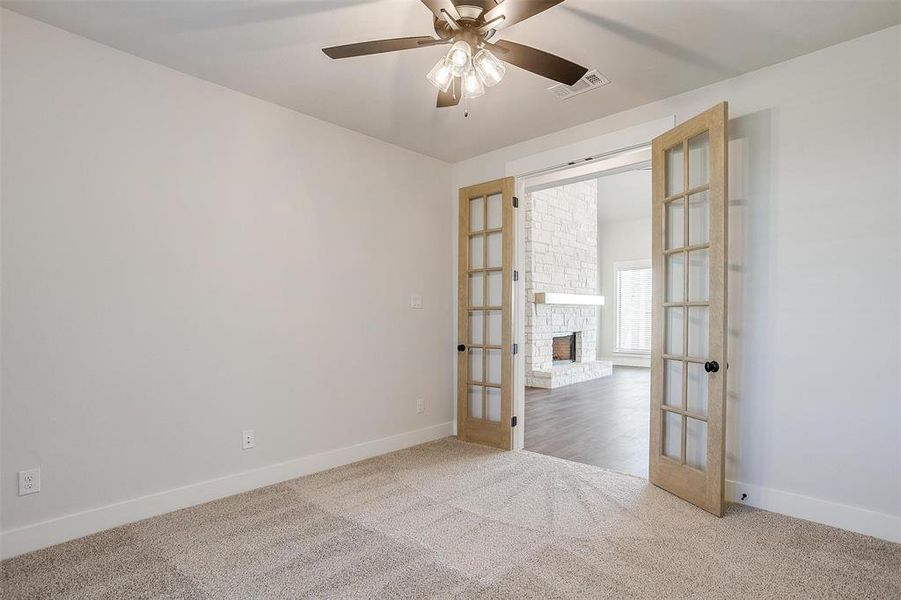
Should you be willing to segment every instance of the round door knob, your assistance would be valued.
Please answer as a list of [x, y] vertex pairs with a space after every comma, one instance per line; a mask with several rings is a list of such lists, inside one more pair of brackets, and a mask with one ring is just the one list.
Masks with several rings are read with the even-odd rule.
[[707, 373], [715, 373], [719, 371], [719, 364], [715, 361], [704, 362], [704, 368]]
[[458, 352], [462, 352], [465, 351], [466, 347], [464, 344], [458, 344], [457, 349]]

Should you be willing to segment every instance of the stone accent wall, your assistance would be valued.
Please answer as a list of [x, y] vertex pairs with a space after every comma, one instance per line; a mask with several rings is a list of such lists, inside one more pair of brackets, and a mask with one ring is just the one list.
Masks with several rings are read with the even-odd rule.
[[[597, 180], [587, 181], [528, 193], [524, 200], [525, 234], [525, 287], [527, 303], [525, 318], [525, 361], [527, 386], [553, 388], [610, 374], [612, 365], [597, 361], [597, 336], [600, 310], [592, 306], [555, 306], [534, 303], [534, 292], [554, 292], [584, 294], [598, 294]], [[554, 365], [552, 357], [553, 335], [578, 332], [576, 363]]]

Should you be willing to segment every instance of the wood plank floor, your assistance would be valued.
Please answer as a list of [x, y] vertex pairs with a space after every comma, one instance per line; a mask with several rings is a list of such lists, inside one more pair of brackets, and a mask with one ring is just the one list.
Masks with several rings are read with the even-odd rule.
[[525, 427], [525, 450], [601, 467], [646, 478], [648, 473], [649, 411], [650, 370], [646, 368], [616, 366], [611, 376], [555, 389], [526, 388]]

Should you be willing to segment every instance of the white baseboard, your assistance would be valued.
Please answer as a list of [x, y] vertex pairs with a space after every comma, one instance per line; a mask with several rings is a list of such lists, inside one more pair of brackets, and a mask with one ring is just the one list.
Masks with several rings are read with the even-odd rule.
[[0, 558], [7, 558], [136, 521], [317, 472], [351, 463], [452, 435], [453, 422], [448, 422], [375, 440], [302, 457], [288, 461], [119, 502], [2, 532], [0, 536]]
[[638, 355], [618, 354], [614, 354], [607, 357], [603, 357], [599, 360], [609, 361], [615, 366], [645, 367], [650, 368], [650, 357]]
[[[730, 501], [848, 530], [901, 544], [901, 517], [784, 491], [733, 481], [726, 481], [726, 498]], [[744, 499], [740, 498], [743, 494], [747, 495]]]

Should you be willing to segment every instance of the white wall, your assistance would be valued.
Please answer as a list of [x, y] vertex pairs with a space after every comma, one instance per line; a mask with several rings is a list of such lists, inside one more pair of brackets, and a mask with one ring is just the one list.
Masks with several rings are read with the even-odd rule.
[[650, 358], [616, 354], [616, 320], [617, 304], [615, 278], [615, 264], [622, 261], [651, 260], [651, 217], [623, 221], [599, 223], [598, 237], [599, 255], [600, 293], [605, 296], [605, 305], [600, 309], [601, 315], [599, 331], [599, 359], [611, 361], [616, 365], [650, 366]]
[[730, 102], [730, 342], [728, 454], [727, 478], [735, 483], [732, 492], [747, 491], [749, 503], [901, 541], [901, 313], [899, 237], [899, 200], [901, 28], [895, 27], [739, 77], [455, 164], [451, 189], [504, 175], [508, 161], [674, 114], [679, 123], [724, 99]]
[[600, 308], [600, 320], [598, 350], [600, 359], [611, 361], [617, 365], [650, 366], [650, 360], [646, 357], [615, 354], [616, 338], [616, 320], [617, 304], [614, 266], [618, 261], [651, 260], [651, 224], [650, 211], [652, 184], [650, 171], [641, 169], [623, 172], [598, 178], [598, 254], [600, 293], [605, 296], [605, 305]]
[[[450, 433], [452, 414], [452, 212], [445, 199], [451, 176], [449, 165], [182, 74], [2, 10], [2, 526], [7, 555], [34, 545], [28, 525], [262, 467], [279, 467], [254, 480], [257, 484], [340, 459], [323, 455], [311, 463], [280, 465], [284, 461], [397, 435], [384, 443], [352, 449], [339, 456], [351, 458]], [[91, 521], [54, 520], [35, 529], [44, 544], [148, 513], [249, 486], [247, 477], [234, 485], [216, 481], [194, 496], [181, 490], [178, 502], [154, 497], [108, 518], [91, 512]], [[15, 471], [40, 466], [44, 485], [39, 495], [16, 496]], [[257, 449], [242, 452], [239, 435], [244, 428], [256, 429]], [[424, 296], [423, 310], [409, 309], [411, 292]], [[426, 400], [425, 414], [415, 414], [415, 398]]]

